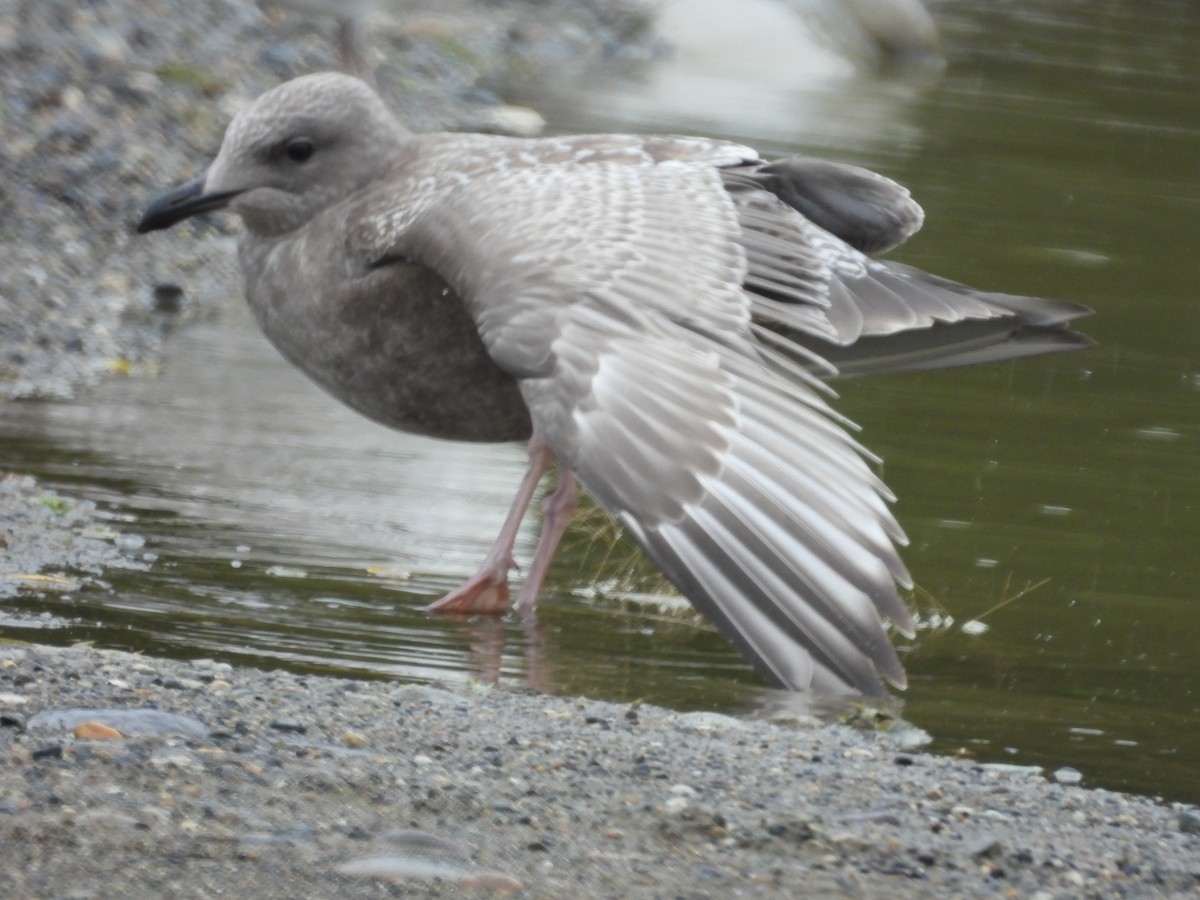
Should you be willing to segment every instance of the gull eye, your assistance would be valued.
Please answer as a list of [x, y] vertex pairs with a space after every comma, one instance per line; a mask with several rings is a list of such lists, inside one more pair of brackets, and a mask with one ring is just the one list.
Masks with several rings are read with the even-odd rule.
[[314, 145], [311, 139], [301, 137], [293, 139], [287, 142], [284, 151], [287, 157], [294, 162], [303, 163], [312, 157], [315, 151]]

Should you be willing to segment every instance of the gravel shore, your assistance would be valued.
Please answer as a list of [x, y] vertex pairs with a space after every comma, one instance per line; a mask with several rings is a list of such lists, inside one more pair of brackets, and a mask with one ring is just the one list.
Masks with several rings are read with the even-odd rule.
[[[514, 893], [534, 897], [1184, 897], [1200, 892], [1200, 814], [1189, 807], [1063, 784], [1035, 771], [922, 755], [893, 733], [795, 721], [791, 726], [474, 687], [425, 687], [238, 669], [213, 661], [174, 662], [93, 649], [0, 645], [0, 895], [15, 897], [397, 896]], [[230, 223], [200, 223], [145, 243], [130, 232], [149, 195], [186, 177], [214, 151], [236, 106], [287, 77], [333, 65], [332, 23], [287, 13], [270, 19], [246, 0], [0, 0], [0, 204], [18, 214], [0, 217], [0, 398], [67, 396], [99, 378], [153, 369], [168, 330], [239, 301]], [[502, 103], [486, 84], [588, 65], [620, 51], [637, 55], [638, 17], [619, 2], [445, 0], [386, 15], [371, 37], [378, 80], [398, 111], [416, 128], [485, 126]], [[46, 491], [26, 475], [0, 479], [0, 597], [146, 564], [134, 536], [86, 503]]]
[[1054, 784], [1029, 769], [972, 763], [907, 751], [885, 732], [743, 721], [717, 715], [559, 698], [483, 687], [449, 688], [362, 682], [242, 669], [211, 661], [173, 662], [93, 649], [0, 647], [0, 846], [6, 895], [16, 897], [396, 896], [513, 893], [534, 897], [1126, 897], [1195, 896], [1200, 882], [1200, 818], [1195, 811], [1110, 792]]

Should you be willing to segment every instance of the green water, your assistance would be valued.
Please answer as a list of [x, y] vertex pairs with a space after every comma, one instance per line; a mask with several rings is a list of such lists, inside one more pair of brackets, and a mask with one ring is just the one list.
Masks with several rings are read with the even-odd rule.
[[[917, 608], [954, 617], [953, 626], [924, 630], [904, 651], [910, 678], [903, 715], [935, 736], [935, 748], [990, 759], [1079, 768], [1089, 783], [1200, 802], [1200, 288], [1200, 8], [1188, 2], [937, 3], [949, 63], [941, 76], [912, 83], [835, 86], [764, 98], [755, 128], [739, 129], [737, 113], [704, 121], [658, 109], [614, 120], [611, 107], [586, 96], [543, 106], [555, 127], [720, 132], [777, 152], [817, 152], [871, 166], [910, 186], [929, 216], [924, 230], [896, 257], [979, 287], [1081, 300], [1097, 310], [1083, 328], [1100, 343], [1087, 353], [972, 370], [844, 381], [837, 406], [863, 426], [863, 441], [880, 455], [912, 543], [905, 557], [918, 583]], [[558, 692], [732, 711], [752, 710], [763, 702], [757, 679], [720, 638], [690, 617], [588, 591], [597, 580], [647, 590], [655, 586], [625, 546], [594, 542], [591, 520], [576, 522], [545, 590], [537, 623], [434, 621], [418, 608], [471, 571], [493, 536], [523, 465], [521, 449], [448, 446], [378, 430], [324, 400], [237, 322], [181, 334], [158, 381], [107, 383], [78, 402], [8, 406], [3, 465], [96, 501], [118, 528], [144, 535], [154, 561], [148, 573], [111, 572], [72, 595], [26, 595], [0, 605], [0, 635], [55, 641], [90, 639], [106, 646], [369, 677], [412, 679], [490, 677]], [[981, 615], [990, 629], [972, 637], [959, 626]], [[372, 565], [405, 569], [410, 577], [367, 572]], [[518, 547], [528, 560], [531, 530]]]

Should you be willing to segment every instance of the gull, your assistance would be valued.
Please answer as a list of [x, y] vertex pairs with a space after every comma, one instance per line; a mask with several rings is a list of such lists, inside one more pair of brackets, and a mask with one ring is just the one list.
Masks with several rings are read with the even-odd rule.
[[476, 574], [430, 609], [473, 612], [506, 612], [516, 532], [543, 476], [558, 462], [559, 484], [545, 499], [542, 533], [515, 606], [530, 613], [582, 485], [678, 589], [771, 683], [789, 690], [878, 696], [906, 683], [885, 623], [912, 637], [914, 622], [898, 591], [913, 582], [896, 549], [907, 540], [887, 506], [893, 499], [847, 421], [829, 405], [828, 376], [936, 368], [1082, 348], [1092, 343], [1068, 326], [1091, 311], [1079, 304], [979, 291], [878, 257], [920, 228], [924, 214], [905, 188], [866, 169], [801, 156], [768, 162], [748, 147], [726, 141], [674, 136], [591, 135], [530, 139], [459, 133], [411, 134], [367, 83], [342, 73], [298, 77], [266, 92], [233, 119], [206, 173], [151, 202], [138, 232], [158, 230], [200, 213], [227, 209], [244, 223], [237, 250], [250, 309], [270, 342], [323, 389], [370, 419], [403, 431], [460, 441], [528, 441], [530, 462], [496, 544]]

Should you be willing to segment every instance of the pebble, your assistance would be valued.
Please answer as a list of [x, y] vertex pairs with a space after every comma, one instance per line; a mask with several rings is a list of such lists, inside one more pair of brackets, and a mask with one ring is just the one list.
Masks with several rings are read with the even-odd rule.
[[74, 726], [73, 735], [77, 738], [83, 740], [109, 740], [118, 739], [123, 736], [120, 731], [97, 721], [86, 721]]
[[502, 104], [492, 107], [484, 122], [484, 127], [506, 134], [521, 137], [536, 137], [544, 131], [546, 124], [545, 118], [535, 110], [525, 107]]
[[463, 874], [458, 880], [460, 886], [469, 890], [483, 890], [500, 894], [518, 893], [525, 890], [525, 884], [515, 877], [507, 873], [492, 871], [476, 871]]
[[469, 873], [461, 866], [415, 857], [397, 854], [362, 857], [337, 865], [337, 871], [347, 875], [382, 877], [402, 881], [406, 880], [429, 881], [436, 879], [456, 880]]
[[1003, 844], [994, 838], [988, 837], [973, 844], [968, 851], [970, 856], [975, 859], [994, 859], [1000, 857], [1003, 852]]
[[740, 720], [722, 714], [707, 712], [682, 713], [678, 717], [681, 726], [686, 730], [695, 732], [702, 735], [742, 730], [743, 724]]
[[1186, 809], [1179, 813], [1177, 819], [1178, 829], [1186, 834], [1195, 835], [1200, 835], [1200, 812], [1194, 809]]

